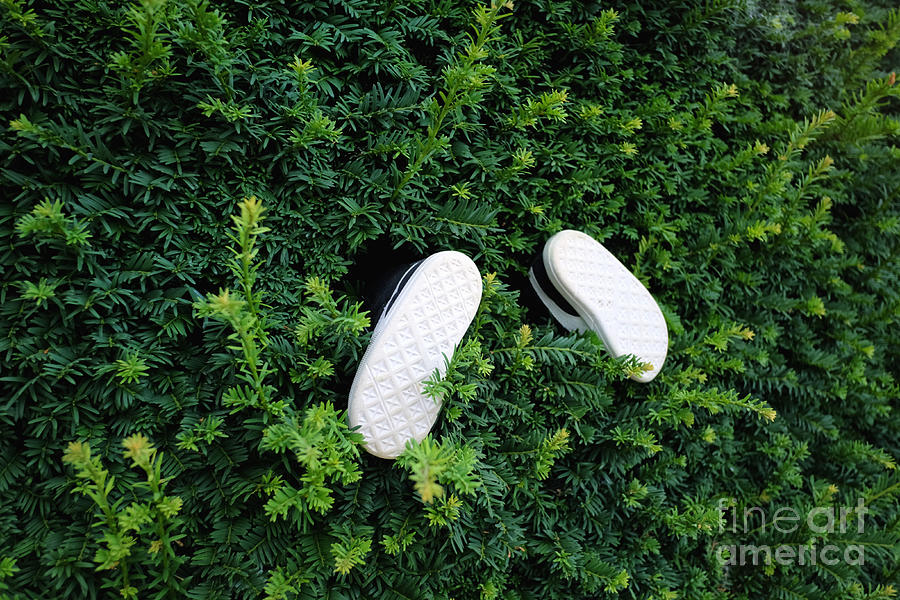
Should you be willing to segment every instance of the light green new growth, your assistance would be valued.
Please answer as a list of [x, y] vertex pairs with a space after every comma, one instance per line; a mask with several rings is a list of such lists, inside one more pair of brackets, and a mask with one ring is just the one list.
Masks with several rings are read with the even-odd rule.
[[[100, 511], [97, 524], [102, 528], [98, 540], [100, 544], [94, 558], [99, 570], [118, 569], [117, 582], [121, 596], [126, 599], [137, 599], [138, 589], [132, 580], [131, 559], [139, 549], [146, 556], [134, 558], [134, 565], [151, 565], [158, 570], [151, 580], [158, 584], [161, 591], [157, 597], [177, 598], [184, 591], [175, 571], [185, 560], [176, 554], [172, 545], [185, 535], [173, 533], [181, 521], [176, 518], [182, 507], [182, 499], [177, 496], [166, 496], [165, 490], [168, 480], [161, 475], [163, 456], [144, 435], [138, 433], [123, 440], [123, 456], [145, 472], [146, 480], [120, 488], [116, 486], [116, 480], [103, 465], [99, 457], [92, 456], [90, 445], [84, 442], [70, 442], [62, 461], [73, 465], [80, 481], [75, 491], [89, 497]], [[151, 537], [145, 547], [138, 545], [138, 541], [145, 536]], [[112, 499], [113, 492], [117, 492], [118, 499]], [[126, 500], [135, 499], [125, 506]]]
[[[249, 385], [230, 388], [222, 401], [237, 408], [233, 412], [248, 407], [263, 408], [266, 420], [277, 420], [263, 430], [260, 448], [278, 453], [290, 450], [303, 468], [302, 484], [298, 489], [280, 479], [268, 490], [271, 496], [265, 506], [265, 511], [272, 521], [287, 516], [292, 507], [301, 521], [312, 523], [312, 512], [323, 514], [331, 508], [334, 501], [329, 482], [349, 485], [361, 477], [358, 461], [362, 434], [349, 431], [342, 412], [335, 410], [331, 403], [317, 404], [305, 410], [302, 419], [285, 400], [271, 401], [276, 389], [264, 379], [274, 373], [261, 356], [268, 343], [265, 315], [262, 310], [262, 291], [254, 289], [259, 267], [256, 261], [258, 236], [270, 230], [260, 225], [265, 209], [255, 195], [239, 202], [240, 216], [233, 216], [234, 234], [228, 235], [235, 245], [229, 267], [241, 286], [240, 299], [232, 297], [228, 289], [216, 295], [208, 294], [207, 301], [193, 303], [199, 315], [216, 317], [229, 323], [235, 331], [228, 337], [241, 345], [228, 347], [241, 353], [241, 372], [237, 375]], [[348, 332], [357, 335], [370, 324], [359, 302], [347, 308], [343, 298], [335, 299], [326, 283], [313, 276], [306, 281], [306, 294], [318, 308], [304, 306], [296, 332], [299, 341], [306, 346], [317, 334]], [[208, 443], [221, 436], [217, 424], [196, 427], [179, 435], [179, 446], [195, 449], [201, 438]], [[331, 362], [320, 357], [306, 364], [308, 374], [312, 379], [330, 377], [334, 371]], [[306, 378], [292, 372], [291, 379], [296, 382]]]
[[357, 537], [349, 534], [339, 535], [340, 540], [331, 544], [331, 552], [334, 559], [334, 572], [340, 575], [346, 575], [355, 567], [365, 564], [365, 557], [371, 551], [372, 541], [369, 537]]
[[479, 463], [474, 449], [468, 446], [460, 446], [447, 442], [435, 442], [429, 434], [420, 442], [410, 440], [397, 462], [402, 467], [410, 471], [415, 489], [424, 503], [429, 504], [445, 495], [444, 485], [452, 485], [462, 494], [472, 494], [481, 484], [480, 478], [473, 473]]
[[[19, 218], [16, 224], [16, 230], [19, 236], [23, 238], [33, 236], [37, 238], [39, 243], [49, 238], [60, 237], [65, 240], [66, 245], [79, 247], [89, 245], [88, 239], [92, 236], [87, 230], [87, 224], [72, 217], [68, 217], [63, 214], [63, 203], [58, 200], [52, 202], [45, 198], [30, 213]], [[13, 128], [17, 129], [16, 122], [20, 126], [19, 130], [24, 132], [27, 120], [13, 121]]]
[[259, 235], [269, 230], [261, 225], [264, 208], [255, 195], [242, 200], [239, 204], [240, 216], [233, 215], [234, 233], [228, 236], [236, 246], [230, 249], [234, 255], [227, 265], [241, 286], [239, 296], [234, 297], [228, 289], [220, 290], [219, 294], [207, 293], [207, 299], [193, 304], [198, 315], [220, 319], [230, 324], [233, 330], [228, 339], [238, 343], [228, 348], [241, 351], [241, 372], [237, 376], [248, 385], [231, 387], [226, 393], [223, 400], [226, 406], [234, 406], [234, 412], [247, 407], [258, 407], [271, 416], [281, 416], [286, 406], [284, 400], [272, 401], [276, 389], [264, 380], [270, 372], [268, 364], [264, 362], [261, 353], [267, 343], [265, 316], [261, 312], [262, 292], [253, 290], [259, 267], [254, 261], [258, 251], [256, 244]]
[[302, 422], [293, 417], [265, 429], [261, 447], [278, 453], [291, 450], [305, 471], [299, 480], [304, 484], [298, 489], [282, 481], [275, 489], [272, 496], [265, 505], [265, 511], [274, 522], [279, 516], [285, 517], [291, 507], [296, 509], [300, 517], [312, 522], [311, 510], [323, 514], [331, 508], [334, 502], [332, 491], [327, 485], [328, 480], [346, 485], [360, 480], [361, 472], [358, 462], [359, 446], [363, 440], [362, 434], [350, 431], [341, 413], [329, 403], [314, 406], [306, 411]]
[[477, 106], [483, 97], [483, 93], [496, 69], [481, 62], [488, 56], [487, 45], [497, 38], [500, 28], [497, 22], [511, 13], [501, 14], [503, 8], [512, 9], [512, 2], [508, 1], [502, 4], [494, 2], [489, 6], [480, 5], [473, 11], [475, 22], [473, 33], [468, 35], [469, 43], [458, 55], [453, 63], [444, 69], [442, 88], [426, 107], [430, 120], [424, 140], [417, 138], [415, 147], [408, 158], [409, 163], [396, 186], [391, 199], [396, 199], [411, 180], [435, 152], [447, 146], [450, 141], [449, 135], [442, 135], [447, 119], [465, 107]]
[[147, 84], [165, 78], [174, 73], [175, 66], [170, 62], [172, 48], [166, 41], [169, 36], [162, 32], [167, 16], [167, 0], [141, 0], [129, 8], [127, 15], [128, 27], [121, 28], [131, 47], [131, 52], [119, 51], [111, 54], [109, 66], [120, 74], [124, 87], [131, 92], [131, 100], [137, 105], [139, 91]]

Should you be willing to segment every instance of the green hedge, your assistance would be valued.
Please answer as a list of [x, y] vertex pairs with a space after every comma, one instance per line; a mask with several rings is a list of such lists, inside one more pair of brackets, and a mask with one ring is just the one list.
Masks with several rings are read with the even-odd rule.
[[[751, 598], [890, 598], [900, 583], [900, 420], [897, 416], [900, 294], [900, 89], [891, 70], [899, 64], [900, 15], [889, 0], [746, 0], [598, 2], [540, 0], [490, 7], [451, 1], [142, 0], [134, 6], [96, 0], [0, 0], [0, 235], [0, 423], [0, 598]], [[408, 257], [453, 248], [472, 255], [485, 277], [485, 296], [473, 327], [434, 394], [445, 394], [445, 409], [430, 439], [393, 463], [363, 453], [340, 412], [370, 330], [358, 303], [369, 266], [387, 252]], [[654, 292], [668, 320], [671, 352], [661, 375], [649, 386], [628, 380], [629, 364], [609, 360], [595, 335], [571, 336], [519, 300], [529, 260], [549, 236], [565, 227], [584, 230], [608, 246]], [[745, 545], [862, 547], [865, 564], [723, 564], [722, 547]], [[804, 516], [817, 507], [865, 507], [865, 529], [825, 532], [804, 523], [788, 534], [758, 520], [789, 508]], [[760, 507], [747, 528], [740, 523], [746, 507]]]

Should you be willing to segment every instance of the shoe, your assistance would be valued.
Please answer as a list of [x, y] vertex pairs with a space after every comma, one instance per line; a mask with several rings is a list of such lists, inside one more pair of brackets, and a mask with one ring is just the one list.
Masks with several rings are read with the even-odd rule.
[[668, 342], [667, 326], [661, 310], [649, 292], [635, 276], [601, 244], [585, 233], [572, 230], [565, 230], [551, 236], [529, 271], [529, 279], [537, 294], [553, 316], [568, 330], [593, 331], [598, 335], [612, 356], [634, 355], [644, 363], [649, 363], [649, 369], [637, 375], [632, 375], [632, 379], [645, 383], [654, 379], [663, 365], [667, 354]]
[[482, 284], [480, 273], [472, 260], [460, 252], [445, 251], [434, 254], [410, 267], [397, 284], [377, 322], [369, 345], [358, 367], [350, 392], [348, 407], [349, 425], [358, 428], [364, 438], [367, 451], [381, 458], [395, 458], [404, 450], [408, 440], [421, 441], [433, 427], [442, 403], [424, 395], [423, 384], [437, 368], [442, 376], [446, 373], [445, 357], [449, 359], [465, 334], [474, 317], [481, 300]]

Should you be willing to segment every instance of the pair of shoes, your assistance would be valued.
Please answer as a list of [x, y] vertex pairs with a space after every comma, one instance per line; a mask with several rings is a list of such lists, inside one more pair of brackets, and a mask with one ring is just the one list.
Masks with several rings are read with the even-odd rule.
[[[399, 281], [378, 320], [370, 342], [358, 368], [350, 391], [348, 411], [350, 427], [359, 427], [369, 453], [382, 458], [397, 458], [410, 440], [422, 441], [436, 421], [441, 405], [423, 394], [423, 383], [436, 369], [443, 376], [446, 370], [445, 357], [449, 358], [464, 336], [475, 315], [481, 299], [482, 283], [479, 270], [471, 259], [456, 250], [436, 253], [410, 267]], [[632, 353], [645, 363], [646, 370], [632, 379], [649, 383], [660, 370], [667, 354], [668, 336], [665, 321], [657, 303], [636, 277], [597, 241], [580, 231], [566, 230], [551, 236], [529, 271], [530, 282], [549, 311], [567, 330], [594, 331], [614, 358]]]

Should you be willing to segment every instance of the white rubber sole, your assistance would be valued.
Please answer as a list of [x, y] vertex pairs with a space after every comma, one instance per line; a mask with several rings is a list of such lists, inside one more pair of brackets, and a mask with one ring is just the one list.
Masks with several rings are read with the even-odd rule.
[[460, 252], [444, 251], [430, 256], [420, 263], [403, 287], [396, 292], [393, 303], [378, 322], [368, 347], [357, 370], [349, 395], [348, 414], [350, 427], [359, 427], [368, 452], [381, 458], [395, 458], [403, 451], [408, 440], [421, 441], [433, 427], [441, 407], [441, 403], [423, 395], [423, 384], [437, 368], [442, 376], [446, 371], [445, 357], [450, 358], [473, 320], [481, 299], [482, 283], [478, 269], [472, 260]]
[[649, 363], [650, 368], [639, 375], [633, 375], [632, 379], [645, 383], [654, 379], [662, 367], [667, 355], [668, 333], [664, 317], [658, 305], [644, 285], [614, 256], [601, 244], [585, 233], [573, 230], [564, 230], [551, 237], [544, 246], [542, 258], [549, 279], [565, 300], [575, 308], [581, 318], [577, 320], [566, 314], [541, 291], [532, 274], [531, 280], [540, 297], [563, 326], [571, 330], [583, 330], [580, 321], [599, 336], [612, 356], [634, 355], [644, 363]]

